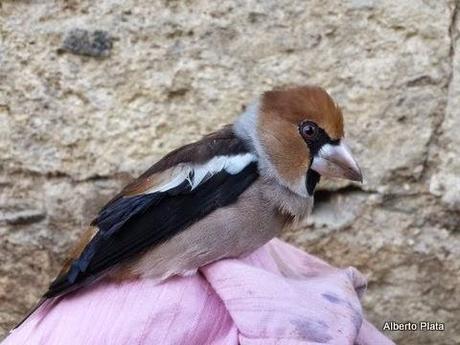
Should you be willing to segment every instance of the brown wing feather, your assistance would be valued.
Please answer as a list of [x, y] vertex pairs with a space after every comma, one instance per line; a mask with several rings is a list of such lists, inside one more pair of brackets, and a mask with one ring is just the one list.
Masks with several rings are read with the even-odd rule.
[[232, 125], [226, 125], [220, 130], [207, 135], [198, 141], [179, 148], [169, 153], [153, 165], [141, 175], [124, 187], [122, 191], [112, 199], [109, 203], [116, 200], [122, 196], [129, 196], [141, 194], [158, 184], [159, 182], [164, 181], [174, 174], [176, 167], [183, 163], [194, 163], [199, 164], [207, 161], [217, 155], [230, 155], [240, 153], [246, 150], [240, 139], [236, 137], [233, 131]]
[[94, 236], [97, 233], [98, 229], [96, 226], [89, 226], [83, 233], [76, 244], [72, 248], [68, 254], [65, 260], [59, 273], [60, 275], [68, 271], [73, 261], [80, 256], [84, 249]]

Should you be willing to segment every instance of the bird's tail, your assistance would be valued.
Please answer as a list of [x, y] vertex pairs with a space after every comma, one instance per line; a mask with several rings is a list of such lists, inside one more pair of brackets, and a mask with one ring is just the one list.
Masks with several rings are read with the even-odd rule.
[[49, 299], [42, 297], [29, 311], [26, 315], [14, 328], [10, 330], [10, 334], [12, 332], [22, 325], [34, 312], [38, 309], [47, 301], [49, 301]]

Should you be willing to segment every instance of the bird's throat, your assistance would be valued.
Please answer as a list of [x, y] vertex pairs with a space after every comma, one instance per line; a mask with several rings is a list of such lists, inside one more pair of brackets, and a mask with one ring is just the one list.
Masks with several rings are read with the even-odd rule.
[[313, 196], [315, 188], [317, 184], [320, 180], [320, 174], [315, 171], [311, 169], [310, 168], [307, 172], [306, 177], [306, 187], [307, 191], [310, 196]]

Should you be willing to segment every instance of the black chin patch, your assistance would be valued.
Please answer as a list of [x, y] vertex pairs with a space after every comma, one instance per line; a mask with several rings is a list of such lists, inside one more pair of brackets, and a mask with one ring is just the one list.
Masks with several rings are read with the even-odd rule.
[[315, 188], [317, 184], [320, 180], [320, 174], [315, 171], [311, 169], [310, 168], [307, 172], [306, 177], [306, 188], [309, 195], [312, 196], [314, 192]]

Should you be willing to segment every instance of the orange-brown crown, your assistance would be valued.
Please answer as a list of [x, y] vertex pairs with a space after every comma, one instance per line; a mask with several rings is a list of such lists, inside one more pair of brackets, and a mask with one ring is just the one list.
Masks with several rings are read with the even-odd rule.
[[260, 103], [258, 127], [258, 136], [270, 161], [280, 176], [291, 189], [300, 192], [304, 185], [305, 175], [310, 166], [312, 156], [309, 149], [299, 132], [299, 125], [305, 121], [312, 121], [327, 133], [331, 140], [338, 140], [343, 137], [343, 118], [341, 110], [331, 97], [324, 89], [314, 86], [301, 86], [296, 87], [272, 90], [264, 93], [261, 98]]
[[277, 89], [270, 91], [264, 93], [262, 97], [262, 110], [267, 120], [276, 120], [272, 117], [277, 117], [293, 124], [297, 125], [304, 120], [309, 120], [315, 122], [319, 127], [324, 129], [329, 136], [334, 140], [339, 139], [343, 136], [343, 118], [341, 110], [328, 93], [323, 88], [315, 86], [302, 86], [293, 88]]

